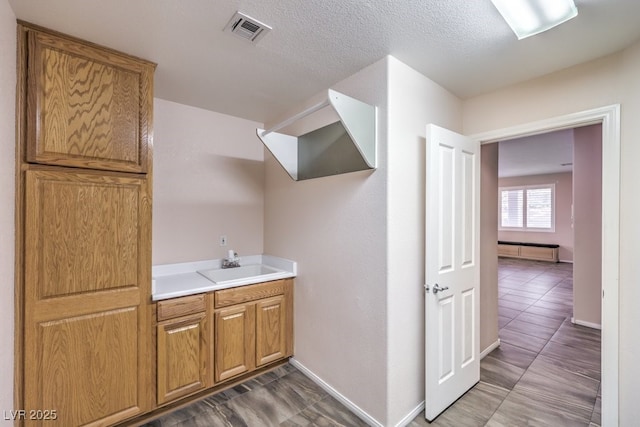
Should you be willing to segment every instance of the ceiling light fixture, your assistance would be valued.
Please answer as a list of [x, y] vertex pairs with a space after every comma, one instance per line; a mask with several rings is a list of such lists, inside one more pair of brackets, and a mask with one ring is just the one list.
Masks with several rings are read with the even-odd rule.
[[519, 40], [546, 31], [571, 19], [577, 16], [578, 12], [573, 0], [491, 0], [494, 5], [512, 29]]

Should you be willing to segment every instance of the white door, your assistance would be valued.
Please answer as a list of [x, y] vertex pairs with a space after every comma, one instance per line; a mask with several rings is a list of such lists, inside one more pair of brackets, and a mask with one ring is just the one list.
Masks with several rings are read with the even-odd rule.
[[426, 150], [425, 299], [425, 375], [425, 418], [431, 421], [479, 381], [480, 372], [479, 355], [479, 266], [480, 144], [466, 137], [433, 125], [428, 125], [426, 134], [427, 146]]

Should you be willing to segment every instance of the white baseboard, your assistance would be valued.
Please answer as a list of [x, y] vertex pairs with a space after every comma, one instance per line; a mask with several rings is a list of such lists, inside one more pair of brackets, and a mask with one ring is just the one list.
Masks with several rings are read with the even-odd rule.
[[397, 427], [404, 427], [410, 424], [425, 408], [425, 403], [423, 400], [422, 402], [394, 426]]
[[348, 399], [319, 377], [294, 358], [290, 358], [289, 362], [306, 376], [332, 396], [339, 401], [351, 411], [369, 425], [373, 427], [383, 427], [383, 425], [372, 417], [362, 409]]
[[559, 260], [560, 263], [568, 263], [572, 264], [574, 263], [573, 260]]
[[573, 317], [572, 316], [571, 321], [572, 323], [578, 325], [595, 329], [599, 330], [603, 329], [602, 328], [601, 324], [597, 324], [595, 323], [578, 320]]
[[500, 339], [498, 338], [495, 342], [491, 344], [484, 350], [480, 353], [480, 359], [482, 359], [488, 355], [492, 351], [500, 346]]

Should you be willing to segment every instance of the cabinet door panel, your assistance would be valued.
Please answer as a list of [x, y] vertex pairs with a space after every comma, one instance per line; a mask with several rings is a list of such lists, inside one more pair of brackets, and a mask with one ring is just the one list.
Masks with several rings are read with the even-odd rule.
[[24, 385], [24, 407], [29, 408], [56, 409], [62, 425], [111, 424], [145, 411], [152, 404], [153, 396], [149, 400], [149, 389], [154, 390], [148, 361], [151, 354], [150, 305], [150, 208], [146, 179], [86, 172], [42, 170], [27, 170], [25, 174], [24, 296]]
[[29, 162], [131, 172], [145, 172], [147, 168], [147, 152], [150, 136], [152, 79], [153, 65], [107, 50], [48, 34], [29, 31], [28, 85], [27, 158]]
[[76, 173], [29, 171], [27, 175], [27, 221], [32, 228], [27, 234], [26, 248], [27, 258], [27, 281], [36, 284], [37, 299], [41, 299], [136, 286], [138, 281], [140, 254], [143, 249], [140, 245], [140, 219], [144, 208], [143, 181], [137, 178], [117, 177]]
[[[137, 379], [139, 314], [136, 306], [122, 309], [38, 323], [25, 343], [35, 352], [27, 355], [26, 368], [29, 373], [27, 388], [33, 393], [27, 396], [26, 408], [56, 409], [58, 424], [67, 426], [82, 425], [98, 420], [115, 421], [129, 417], [141, 412], [138, 402], [138, 383]], [[38, 425], [36, 420], [28, 420], [28, 425]]]
[[246, 304], [248, 305], [235, 306], [220, 310], [215, 313], [215, 381], [219, 382], [254, 369], [255, 365], [255, 304]]
[[199, 315], [172, 320], [157, 326], [158, 390], [158, 403], [163, 403], [196, 391], [205, 387], [206, 365], [208, 354], [208, 343], [206, 337], [206, 315], [203, 313]]
[[284, 295], [271, 298], [256, 302], [256, 365], [260, 366], [285, 357], [287, 352], [286, 325], [286, 309]]

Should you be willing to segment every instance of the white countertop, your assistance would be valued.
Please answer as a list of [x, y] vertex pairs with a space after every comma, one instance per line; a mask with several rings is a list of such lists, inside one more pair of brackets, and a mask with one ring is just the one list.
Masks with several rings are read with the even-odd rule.
[[222, 268], [222, 259], [152, 266], [152, 300], [155, 301], [201, 293], [273, 280], [295, 277], [297, 273], [297, 264], [293, 261], [267, 255], [240, 256], [240, 265], [262, 264], [279, 270], [264, 277], [257, 276], [216, 283], [201, 275], [196, 271]]

